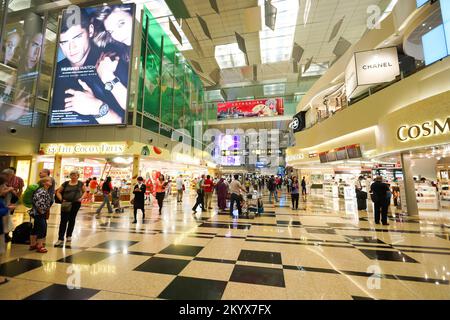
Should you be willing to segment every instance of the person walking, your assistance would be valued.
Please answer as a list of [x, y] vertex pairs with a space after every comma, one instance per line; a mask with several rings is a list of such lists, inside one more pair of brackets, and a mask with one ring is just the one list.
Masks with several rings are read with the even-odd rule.
[[177, 197], [177, 203], [182, 203], [184, 183], [183, 182], [182, 176], [181, 173], [177, 179], [176, 179]]
[[278, 195], [276, 182], [274, 176], [271, 176], [269, 180], [268, 179], [267, 187], [269, 191], [269, 203], [273, 204], [273, 197], [275, 200], [275, 202], [278, 202]]
[[306, 181], [305, 177], [303, 176], [301, 183], [302, 193], [303, 198], [306, 199], [307, 192]]
[[383, 180], [381, 176], [376, 176], [374, 183], [370, 187], [370, 191], [372, 199], [374, 203], [374, 210], [375, 224], [380, 224], [380, 215], [382, 224], [387, 226], [389, 225], [387, 221], [388, 202], [387, 201], [389, 188], [387, 184], [383, 183]]
[[204, 204], [208, 210], [209, 210], [213, 209], [211, 205], [212, 197], [214, 189], [214, 184], [210, 176], [211, 175], [207, 175], [206, 179], [203, 184], [203, 189], [205, 197], [204, 200]]
[[292, 180], [291, 189], [291, 193], [292, 209], [294, 210], [298, 210], [299, 198], [299, 184], [298, 179], [295, 175]]
[[70, 174], [70, 180], [63, 183], [57, 191], [56, 196], [61, 203], [61, 219], [59, 227], [58, 240], [55, 244], [56, 247], [63, 245], [65, 237], [68, 244], [70, 244], [72, 240], [72, 235], [75, 225], [77, 214], [81, 206], [81, 201], [86, 193], [86, 188], [83, 182], [79, 180], [79, 171], [72, 171]]
[[234, 217], [233, 213], [234, 209], [234, 203], [237, 203], [238, 214], [240, 217], [242, 213], [241, 200], [241, 191], [246, 192], [246, 190], [241, 184], [239, 181], [239, 177], [238, 175], [234, 175], [234, 179], [230, 184], [230, 191], [231, 195], [230, 200], [230, 217]]
[[53, 182], [51, 178], [47, 176], [41, 179], [39, 183], [41, 187], [33, 193], [32, 201], [33, 205], [32, 210], [32, 215], [34, 219], [33, 223], [33, 227], [30, 234], [30, 251], [35, 250], [39, 253], [47, 253], [47, 249], [45, 247], [45, 240], [47, 233], [47, 221], [49, 217], [50, 213], [50, 209], [53, 202], [53, 198], [50, 194], [49, 190], [52, 186]]
[[162, 173], [156, 181], [156, 198], [158, 203], [159, 209], [159, 215], [163, 214], [162, 213], [163, 204], [165, 196], [165, 190], [167, 186], [167, 182], [165, 182], [164, 175], [163, 176]]
[[199, 206], [201, 207], [202, 211], [202, 212], [206, 212], [205, 206], [204, 203], [204, 197], [203, 184], [205, 176], [203, 175], [202, 175], [195, 185], [196, 186], [197, 196], [196, 202], [192, 210], [194, 213], [195, 214], [198, 207]]
[[100, 218], [100, 215], [101, 211], [105, 205], [107, 205], [108, 211], [109, 214], [113, 213], [113, 210], [110, 202], [109, 197], [113, 188], [111, 180], [111, 177], [108, 176], [102, 186], [103, 200], [102, 205], [101, 203], [100, 207], [96, 210], [97, 216], [95, 217]]
[[134, 219], [133, 224], [137, 224], [137, 211], [139, 208], [142, 212], [143, 216], [143, 221], [145, 218], [145, 203], [146, 185], [144, 184], [144, 180], [141, 176], [137, 178], [138, 183], [135, 185], [133, 193], [134, 194], [133, 205], [134, 215]]
[[228, 186], [225, 182], [225, 178], [221, 178], [216, 186], [216, 190], [218, 201], [218, 207], [221, 211], [225, 211], [226, 209], [226, 199], [228, 192]]

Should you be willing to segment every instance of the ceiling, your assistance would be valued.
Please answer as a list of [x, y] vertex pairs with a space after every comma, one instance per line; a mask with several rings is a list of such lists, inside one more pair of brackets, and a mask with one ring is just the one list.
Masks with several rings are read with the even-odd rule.
[[[209, 0], [183, 0], [190, 17], [183, 20], [183, 30], [187, 30], [187, 36], [194, 49], [182, 52], [187, 58], [198, 63], [201, 70], [196, 69], [201, 75], [206, 86], [210, 89], [227, 89], [225, 99], [230, 100], [249, 96], [264, 97], [264, 85], [275, 83], [285, 83], [284, 95], [291, 95], [297, 92], [306, 92], [317, 78], [317, 76], [324, 73], [330, 65], [364, 34], [369, 16], [368, 9], [371, 5], [378, 5], [382, 13], [391, 0], [295, 0], [295, 8], [289, 11], [297, 12], [297, 16], [289, 26], [280, 19], [276, 20], [275, 29], [286, 30], [281, 37], [276, 35], [270, 42], [275, 50], [290, 46], [287, 60], [263, 64], [262, 59], [261, 46], [265, 46], [260, 38], [261, 28], [270, 33], [264, 25], [264, 20], [261, 16], [261, 8], [265, 8], [262, 0], [216, 0], [219, 13], [214, 10]], [[236, 43], [236, 32], [244, 38], [248, 61], [248, 66], [224, 69], [220, 69], [215, 57], [215, 46]], [[296, 72], [291, 54], [294, 41], [304, 49], [299, 63], [300, 73]], [[278, 8], [277, 16], [287, 17], [284, 7], [287, 2], [292, 5], [292, 0], [272, 0], [272, 5]], [[206, 23], [211, 39], [204, 31], [198, 16]], [[284, 36], [289, 30], [294, 33], [289, 42]], [[242, 89], [248, 87], [257, 94], [252, 94]], [[311, 66], [304, 73], [306, 65]], [[169, 7], [171, 1], [167, 0]], [[238, 87], [240, 92], [236, 93]]]

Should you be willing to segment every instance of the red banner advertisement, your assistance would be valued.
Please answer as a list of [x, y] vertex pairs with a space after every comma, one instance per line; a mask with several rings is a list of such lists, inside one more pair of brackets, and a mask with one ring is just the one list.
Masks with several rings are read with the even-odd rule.
[[232, 101], [218, 104], [218, 120], [239, 118], [252, 117], [269, 117], [273, 116], [284, 115], [284, 102], [282, 98], [275, 98], [271, 99], [260, 99], [256, 100], [236, 101]]

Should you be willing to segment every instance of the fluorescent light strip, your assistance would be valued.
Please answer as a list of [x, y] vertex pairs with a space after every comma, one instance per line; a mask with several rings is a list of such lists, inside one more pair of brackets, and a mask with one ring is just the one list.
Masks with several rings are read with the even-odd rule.
[[[275, 29], [274, 31], [264, 25], [263, 30], [259, 32], [260, 40], [261, 60], [263, 64], [290, 60], [291, 58], [294, 42], [294, 38], [299, 7], [298, 0], [273, 0], [272, 3], [277, 9], [277, 13]], [[264, 0], [259, 0], [258, 4], [261, 8], [262, 21], [265, 16]]]
[[240, 50], [237, 43], [230, 43], [232, 44], [219, 45], [215, 47], [215, 58], [220, 68], [223, 69], [232, 68], [247, 66], [245, 54]]

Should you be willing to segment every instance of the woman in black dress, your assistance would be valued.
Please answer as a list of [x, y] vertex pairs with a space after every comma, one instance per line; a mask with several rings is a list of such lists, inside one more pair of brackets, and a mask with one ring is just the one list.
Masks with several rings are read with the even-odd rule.
[[134, 210], [134, 219], [133, 224], [137, 223], [137, 211], [139, 208], [142, 212], [143, 216], [143, 221], [145, 218], [145, 201], [146, 185], [144, 184], [144, 180], [141, 176], [137, 178], [138, 184], [135, 185], [133, 193], [134, 195], [134, 204], [133, 202]]

